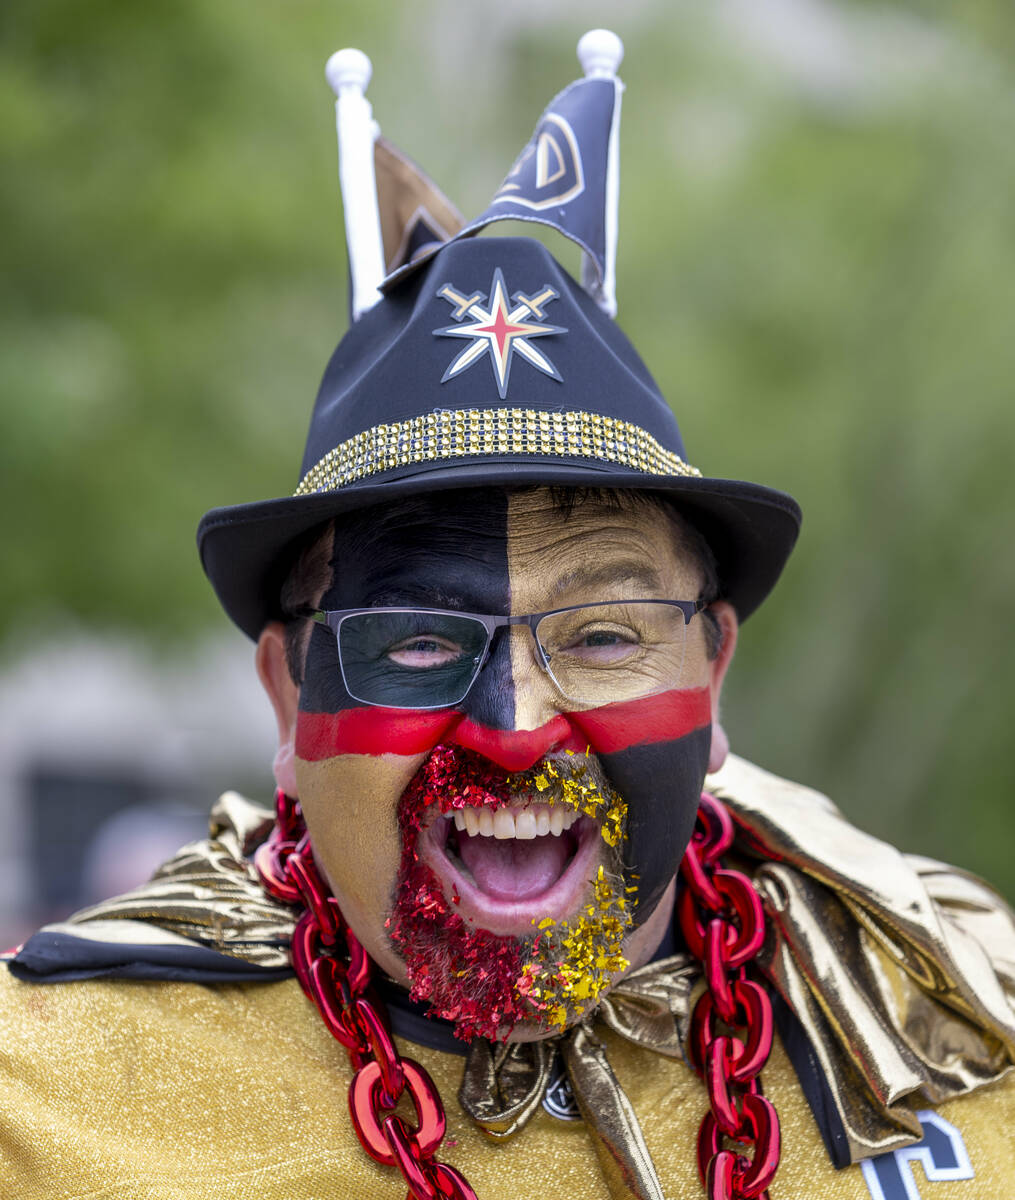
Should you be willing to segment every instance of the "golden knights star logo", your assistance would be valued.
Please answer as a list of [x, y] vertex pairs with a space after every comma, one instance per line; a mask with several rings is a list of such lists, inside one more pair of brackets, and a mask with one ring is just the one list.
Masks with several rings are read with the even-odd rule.
[[481, 292], [465, 295], [450, 284], [443, 285], [436, 294], [452, 304], [452, 317], [458, 324], [434, 330], [434, 335], [469, 339], [469, 344], [454, 359], [441, 379], [442, 383], [459, 375], [483, 357], [489, 355], [500, 398], [506, 399], [513, 356], [517, 354], [541, 372], [558, 381], [563, 379], [550, 359], [531, 343], [530, 339], [567, 332], [566, 328], [543, 323], [545, 307], [558, 297], [558, 292], [547, 284], [532, 297], [517, 291], [508, 299], [508, 291], [501, 268], [495, 268], [488, 297]]

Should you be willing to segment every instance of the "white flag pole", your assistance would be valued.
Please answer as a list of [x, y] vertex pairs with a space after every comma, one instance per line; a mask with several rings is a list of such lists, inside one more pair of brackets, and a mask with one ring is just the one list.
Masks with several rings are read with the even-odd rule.
[[351, 317], [354, 322], [381, 299], [379, 286], [386, 275], [374, 167], [374, 143], [379, 131], [364, 93], [372, 73], [371, 61], [361, 50], [347, 48], [338, 51], [329, 58], [324, 72], [336, 96], [336, 123], [338, 140], [340, 188], [343, 202], [351, 284]]
[[615, 86], [615, 100], [608, 147], [605, 189], [605, 268], [601, 285], [594, 267], [586, 255], [582, 265], [582, 283], [595, 297], [601, 308], [612, 318], [617, 314], [616, 291], [616, 259], [618, 228], [619, 188], [619, 132], [623, 83], [617, 76], [617, 70], [623, 58], [624, 48], [621, 39], [610, 30], [596, 29], [588, 32], [578, 41], [577, 56], [586, 78], [611, 79]]

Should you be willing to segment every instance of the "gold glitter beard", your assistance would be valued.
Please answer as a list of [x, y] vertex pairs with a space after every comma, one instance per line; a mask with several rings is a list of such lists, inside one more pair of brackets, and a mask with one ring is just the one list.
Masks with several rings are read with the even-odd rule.
[[514, 793], [537, 793], [543, 803], [565, 805], [597, 821], [601, 835], [610, 850], [608, 867], [600, 865], [592, 884], [593, 896], [577, 916], [559, 923], [548, 917], [539, 922], [530, 960], [523, 968], [517, 987], [541, 1013], [547, 1025], [563, 1028], [576, 1019], [611, 986], [616, 976], [630, 966], [622, 951], [624, 939], [632, 927], [637, 888], [634, 884], [624, 885], [619, 848], [625, 834], [627, 804], [620, 795], [608, 787], [590, 760], [567, 753], [569, 759], [545, 760], [536, 770], [510, 777], [509, 785]]

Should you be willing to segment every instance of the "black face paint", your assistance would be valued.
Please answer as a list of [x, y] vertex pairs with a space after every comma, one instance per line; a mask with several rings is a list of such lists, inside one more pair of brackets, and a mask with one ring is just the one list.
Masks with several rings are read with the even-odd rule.
[[691, 835], [708, 762], [711, 739], [711, 724], [671, 741], [631, 746], [615, 753], [599, 755], [602, 766], [612, 786], [629, 801], [627, 835], [622, 852], [627, 873], [637, 876], [638, 898], [635, 924], [643, 924], [656, 906], [673, 876]]
[[[507, 493], [486, 488], [443, 496], [423, 497], [373, 509], [342, 520], [336, 526], [332, 564], [333, 579], [321, 602], [321, 609], [413, 606], [497, 613], [509, 612], [509, 588], [507, 558]], [[308, 647], [299, 709], [309, 713], [335, 713], [362, 706], [350, 696], [343, 684], [334, 634], [323, 627], [314, 629]], [[500, 729], [511, 729], [514, 719], [514, 694], [507, 638], [497, 638], [483, 672], [459, 709], [478, 723]]]

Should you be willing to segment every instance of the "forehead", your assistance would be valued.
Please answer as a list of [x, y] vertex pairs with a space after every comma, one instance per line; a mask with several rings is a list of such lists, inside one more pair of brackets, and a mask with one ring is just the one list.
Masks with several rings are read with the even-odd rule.
[[336, 525], [333, 554], [334, 582], [327, 599], [330, 607], [407, 603], [479, 611], [534, 611], [611, 597], [694, 599], [700, 587], [700, 569], [685, 524], [664, 502], [636, 493], [564, 493], [541, 487], [514, 491], [487, 489], [427, 496], [369, 510]]

